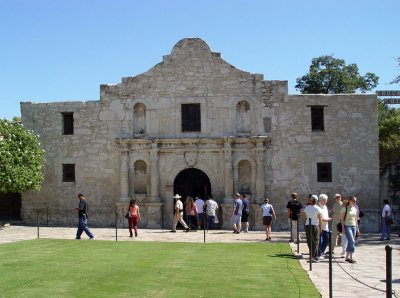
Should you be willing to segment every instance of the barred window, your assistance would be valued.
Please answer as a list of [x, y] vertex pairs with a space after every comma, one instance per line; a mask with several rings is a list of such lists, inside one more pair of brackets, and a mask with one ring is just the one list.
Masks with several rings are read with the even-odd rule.
[[183, 132], [200, 132], [201, 130], [201, 121], [200, 104], [183, 104], [182, 103], [181, 108], [182, 131]]
[[332, 163], [317, 163], [317, 182], [332, 182]]

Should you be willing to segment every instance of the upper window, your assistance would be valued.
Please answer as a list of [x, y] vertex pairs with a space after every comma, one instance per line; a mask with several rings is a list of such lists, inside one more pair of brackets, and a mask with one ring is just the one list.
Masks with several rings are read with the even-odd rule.
[[311, 121], [312, 131], [324, 131], [324, 107], [322, 106], [311, 106]]
[[182, 132], [200, 132], [201, 130], [201, 121], [200, 104], [182, 104], [181, 108], [182, 128]]
[[75, 164], [63, 164], [63, 182], [75, 182]]
[[332, 182], [332, 163], [317, 163], [317, 182]]
[[63, 135], [73, 135], [74, 133], [74, 122], [73, 113], [62, 113], [63, 119]]

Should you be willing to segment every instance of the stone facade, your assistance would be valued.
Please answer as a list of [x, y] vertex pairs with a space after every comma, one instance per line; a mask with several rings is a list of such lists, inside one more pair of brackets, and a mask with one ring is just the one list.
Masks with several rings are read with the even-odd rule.
[[[220, 217], [223, 229], [229, 227], [230, 208], [233, 194], [239, 191], [249, 194], [252, 204], [251, 226], [258, 229], [262, 228], [258, 205], [264, 196], [268, 196], [280, 216], [278, 225], [283, 228], [287, 227], [285, 206], [291, 192], [297, 191], [304, 202], [308, 192], [333, 194], [339, 192], [345, 195], [357, 195], [361, 206], [370, 219], [368, 229], [374, 229], [379, 201], [378, 133], [376, 97], [372, 95], [288, 95], [287, 81], [264, 80], [263, 75], [241, 71], [224, 61], [219, 53], [212, 52], [205, 42], [197, 38], [185, 38], [176, 44], [169, 55], [163, 57], [163, 61], [141, 75], [123, 78], [121, 84], [100, 86], [100, 100], [84, 102], [21, 103], [23, 125], [39, 134], [46, 153], [45, 183], [39, 193], [25, 192], [22, 199], [22, 216], [27, 221], [34, 221], [34, 208], [50, 208], [54, 214], [50, 218], [54, 224], [70, 224], [76, 221], [73, 209], [77, 203], [77, 193], [85, 193], [93, 211], [92, 224], [107, 226], [114, 224], [115, 211], [123, 215], [130, 197], [135, 196], [140, 203], [143, 216], [142, 226], [151, 227], [169, 226], [172, 222], [173, 192], [203, 196], [211, 194], [221, 206]], [[323, 130], [312, 131], [312, 107], [319, 107], [323, 114]], [[330, 182], [318, 182], [320, 163], [330, 165]], [[73, 134], [62, 134], [65, 127], [65, 115], [73, 115]], [[66, 182], [63, 165], [73, 165], [75, 176], [72, 182]]]

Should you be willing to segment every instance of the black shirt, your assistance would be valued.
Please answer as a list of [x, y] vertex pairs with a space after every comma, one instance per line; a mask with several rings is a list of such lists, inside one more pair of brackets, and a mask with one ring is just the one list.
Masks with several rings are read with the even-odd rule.
[[299, 201], [295, 200], [292, 200], [288, 202], [286, 208], [290, 209], [291, 212], [290, 217], [293, 220], [298, 220], [300, 212], [300, 211], [303, 207], [301, 203]]

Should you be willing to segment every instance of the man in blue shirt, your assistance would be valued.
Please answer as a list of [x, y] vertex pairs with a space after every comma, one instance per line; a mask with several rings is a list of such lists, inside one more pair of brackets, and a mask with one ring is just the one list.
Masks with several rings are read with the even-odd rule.
[[241, 227], [241, 219], [243, 207], [243, 201], [242, 203], [241, 197], [239, 193], [236, 194], [236, 199], [234, 200], [233, 207], [232, 224], [233, 222], [234, 229], [233, 233], [238, 234], [240, 233]]

